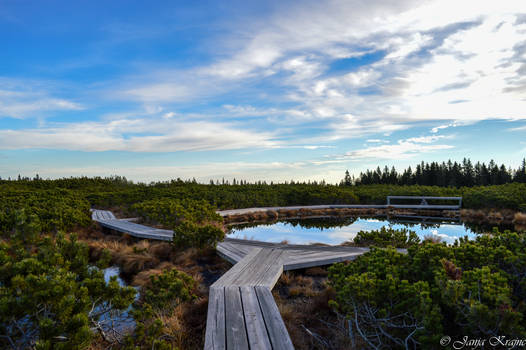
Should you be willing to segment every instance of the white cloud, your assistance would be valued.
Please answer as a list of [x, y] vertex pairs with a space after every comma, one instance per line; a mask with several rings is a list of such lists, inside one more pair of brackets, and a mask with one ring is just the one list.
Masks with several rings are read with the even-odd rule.
[[422, 145], [409, 142], [399, 142], [398, 144], [373, 147], [352, 151], [346, 154], [347, 157], [353, 159], [363, 159], [370, 158], [399, 160], [412, 158], [423, 153], [425, 153], [440, 150], [450, 149], [454, 147], [450, 145]]
[[0, 77], [0, 117], [24, 118], [33, 117], [44, 112], [66, 110], [80, 110], [84, 107], [80, 104], [64, 98], [57, 97], [50, 91], [55, 89], [52, 83], [33, 81], [25, 81]]
[[441, 144], [430, 144], [447, 137], [442, 135], [439, 136], [433, 135], [431, 136], [427, 136], [411, 138], [400, 140], [395, 144], [386, 144], [377, 146], [373, 146], [357, 150], [354, 150], [346, 153], [343, 158], [347, 158], [355, 160], [360, 159], [387, 159], [396, 160], [409, 159], [422, 154], [441, 150], [445, 150], [453, 148], [453, 145]]
[[507, 129], [510, 131], [526, 131], [526, 125], [524, 126], [523, 126]]
[[180, 121], [167, 118], [149, 117], [151, 118], [117, 119], [106, 122], [87, 122], [63, 124], [36, 129], [6, 130], [0, 130], [0, 149], [28, 149], [35, 148], [90, 151], [108, 151], [113, 150], [139, 152], [161, 152], [217, 150], [252, 148], [266, 148], [276, 147], [281, 144], [273, 139], [272, 134], [244, 130], [228, 124], [203, 121]]
[[424, 143], [426, 144], [434, 142], [438, 140], [446, 138], [450, 138], [450, 136], [440, 135], [428, 135], [430, 136], [415, 137], [406, 139], [407, 142], [418, 143]]
[[375, 139], [368, 139], [367, 138], [366, 143], [389, 143], [389, 140]]
[[[271, 13], [236, 24], [235, 28], [244, 28], [242, 33], [233, 30], [214, 42], [213, 63], [182, 71], [161, 69], [136, 77], [130, 77], [117, 84], [117, 97], [143, 102], [170, 104], [200, 100], [225, 94], [242, 94], [244, 100], [264, 100], [268, 108], [228, 103], [223, 107], [231, 113], [225, 117], [262, 117], [277, 125], [297, 125], [300, 129], [304, 123], [324, 119], [332, 130], [331, 139], [351, 138], [371, 133], [386, 134], [411, 127], [420, 122], [436, 121], [440, 125], [450, 125], [446, 121], [455, 120], [457, 124], [488, 119], [525, 119], [526, 104], [520, 70], [522, 58], [516, 44], [526, 41], [526, 23], [517, 23], [517, 14], [526, 12], [526, 1], [510, 0], [502, 4], [486, 1], [465, 0], [460, 4], [454, 0], [432, 1], [373, 1], [366, 4], [356, 1], [303, 2], [277, 5]], [[360, 56], [379, 51], [384, 51], [386, 56], [375, 62], [354, 68], [350, 71], [327, 72], [334, 60]], [[262, 81], [266, 82], [264, 87], [253, 87]], [[353, 115], [353, 121], [347, 120], [347, 115]]]

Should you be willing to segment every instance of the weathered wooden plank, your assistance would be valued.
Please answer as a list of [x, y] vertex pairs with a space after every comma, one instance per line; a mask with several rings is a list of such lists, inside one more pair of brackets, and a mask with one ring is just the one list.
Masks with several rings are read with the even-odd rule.
[[[239, 245], [234, 244], [227, 242], [220, 242], [217, 247], [221, 249], [221, 252], [228, 255], [237, 262], [238, 261], [242, 258], [247, 255], [250, 250], [254, 247], [246, 247]], [[240, 249], [241, 246], [244, 249]]]
[[237, 277], [231, 281], [232, 284], [241, 286], [246, 285], [254, 286], [257, 285], [263, 285], [272, 288], [279, 278], [283, 271], [282, 267], [283, 263], [282, 260], [283, 250], [263, 248], [252, 260], [250, 266], [241, 273], [237, 275]]
[[225, 291], [223, 287], [219, 288], [215, 288], [211, 287], [209, 291], [209, 296], [205, 337], [205, 350], [221, 350], [226, 349], [225, 315]]
[[272, 349], [259, 303], [254, 287], [242, 286], [240, 288], [247, 333], [250, 349]]
[[256, 286], [255, 289], [262, 312], [265, 323], [273, 349], [280, 350], [292, 350], [294, 347], [291, 340], [273, 297], [270, 289], [262, 286]]
[[216, 246], [216, 250], [219, 255], [220, 255], [226, 260], [233, 264], [235, 264], [240, 261], [243, 257], [236, 254], [231, 251], [226, 247], [220, 243]]
[[225, 303], [226, 339], [227, 349], [232, 350], [244, 350], [249, 349], [247, 335], [245, 320], [239, 287], [235, 286], [227, 286], [225, 289]]
[[262, 248], [251, 260], [248, 266], [237, 274], [230, 282], [231, 285], [236, 285], [240, 286], [247, 285], [264, 285], [272, 288], [282, 272], [282, 261], [281, 257], [284, 251], [274, 249]]
[[226, 286], [231, 285], [231, 281], [236, 278], [236, 276], [248, 267], [253, 257], [257, 255], [262, 248], [254, 248], [253, 250], [237, 263], [214, 283], [213, 286]]
[[297, 269], [301, 269], [310, 267], [327, 265], [339, 262], [353, 260], [359, 256], [363, 253], [353, 253], [355, 254], [340, 255], [336, 255], [323, 257], [303, 259], [301, 260], [291, 261], [285, 262], [283, 266], [283, 270], [286, 271]]

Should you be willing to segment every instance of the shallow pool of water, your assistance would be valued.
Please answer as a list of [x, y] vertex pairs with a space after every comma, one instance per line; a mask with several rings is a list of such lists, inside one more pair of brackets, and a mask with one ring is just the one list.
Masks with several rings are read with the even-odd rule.
[[259, 224], [250, 226], [244, 225], [232, 226], [228, 237], [234, 238], [250, 239], [271, 242], [280, 242], [285, 240], [293, 244], [322, 243], [336, 245], [353, 239], [359, 231], [377, 230], [384, 226], [396, 229], [406, 228], [416, 232], [421, 239], [427, 236], [437, 236], [447, 243], [453, 243], [456, 239], [466, 236], [471, 239], [475, 237], [477, 233], [462, 222], [444, 222], [424, 223], [416, 221], [410, 223], [382, 218], [349, 218], [345, 219], [307, 219], [277, 222], [266, 224]]
[[[101, 323], [103, 323], [103, 327], [107, 332], [112, 324], [115, 330], [121, 333], [126, 333], [132, 330], [135, 326], [135, 322], [133, 318], [129, 313], [133, 307], [131, 305], [127, 310], [123, 311], [119, 311], [115, 310], [108, 313], [102, 315], [100, 319]], [[115, 276], [120, 286], [126, 286], [125, 282], [120, 276], [120, 271], [119, 267], [115, 266], [111, 266], [103, 270], [105, 282], [108, 283], [111, 278]], [[135, 298], [136, 301], [139, 297], [139, 290], [135, 287], [137, 291]]]

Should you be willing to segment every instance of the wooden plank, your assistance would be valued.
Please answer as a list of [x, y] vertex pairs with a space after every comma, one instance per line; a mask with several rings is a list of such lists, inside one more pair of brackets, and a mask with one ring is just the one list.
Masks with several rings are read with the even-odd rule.
[[226, 349], [225, 315], [225, 292], [224, 288], [215, 288], [211, 287], [209, 291], [209, 295], [206, 330], [205, 337], [205, 343], [204, 350], [222, 350]]
[[235, 264], [240, 261], [243, 257], [236, 254], [227, 249], [227, 248], [220, 243], [216, 246], [216, 252], [226, 260], [233, 264]]
[[291, 340], [273, 297], [270, 289], [262, 286], [256, 286], [255, 289], [262, 312], [265, 323], [270, 340], [273, 349], [278, 350], [293, 350], [294, 348]]
[[254, 248], [253, 250], [237, 263], [214, 283], [213, 286], [226, 286], [231, 285], [231, 281], [241, 272], [248, 267], [253, 257], [257, 255], [262, 248]]
[[225, 289], [225, 303], [226, 339], [227, 349], [232, 350], [244, 350], [249, 349], [243, 309], [239, 287], [235, 286], [227, 286]]
[[[232, 255], [233, 258], [238, 257], [242, 258], [248, 254], [252, 249], [254, 247], [246, 247], [241, 245], [233, 244], [232, 244], [228, 242], [221, 242], [217, 244], [219, 248], [220, 246], [224, 253], [231, 255]], [[237, 259], [238, 262], [241, 259]]]
[[287, 261], [283, 266], [283, 270], [287, 271], [297, 269], [301, 269], [310, 267], [327, 265], [339, 262], [353, 260], [359, 256], [363, 254], [359, 253], [353, 253], [355, 254], [343, 255], [335, 255], [323, 257], [306, 259], [293, 261]]
[[240, 288], [247, 333], [250, 349], [272, 349], [259, 303], [254, 287], [242, 286]]
[[285, 251], [281, 250], [264, 248], [253, 258], [249, 266], [235, 277], [231, 282], [231, 284], [240, 286], [249, 285], [247, 286], [263, 285], [272, 288], [279, 278], [283, 271], [282, 266], [283, 266], [282, 257]]

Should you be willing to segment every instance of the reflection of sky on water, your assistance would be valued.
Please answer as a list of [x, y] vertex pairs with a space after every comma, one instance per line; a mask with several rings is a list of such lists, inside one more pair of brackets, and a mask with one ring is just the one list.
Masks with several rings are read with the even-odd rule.
[[430, 235], [438, 236], [448, 243], [452, 243], [460, 237], [467, 236], [472, 239], [476, 234], [466, 227], [462, 225], [442, 224], [438, 227], [423, 227], [419, 225], [410, 226], [405, 224], [397, 223], [391, 223], [385, 220], [373, 219], [368, 218], [364, 219], [359, 218], [353, 223], [349, 225], [341, 227], [325, 228], [309, 228], [298, 225], [294, 226], [286, 222], [280, 222], [270, 225], [264, 225], [239, 229], [239, 228], [232, 229], [232, 233], [228, 237], [235, 238], [241, 238], [252, 239], [271, 242], [278, 242], [286, 240], [290, 243], [303, 244], [318, 242], [329, 244], [339, 244], [343, 242], [354, 238], [358, 231], [362, 231], [377, 230], [384, 226], [391, 227], [395, 229], [407, 228], [416, 232], [421, 239], [425, 236]]
[[[132, 309], [131, 305], [127, 310], [123, 311], [114, 310], [109, 313], [101, 315], [100, 321], [108, 323], [113, 319], [115, 329], [120, 332], [127, 332], [132, 330], [135, 326], [135, 322], [133, 318], [128, 312]], [[108, 283], [113, 276], [117, 276], [117, 281], [120, 286], [126, 286], [126, 284], [119, 275], [120, 271], [119, 267], [113, 266], [103, 269], [105, 282]], [[138, 287], [134, 287], [137, 291], [135, 298], [137, 301], [139, 297], [139, 291]], [[109, 330], [109, 323], [102, 326], [108, 330]]]

